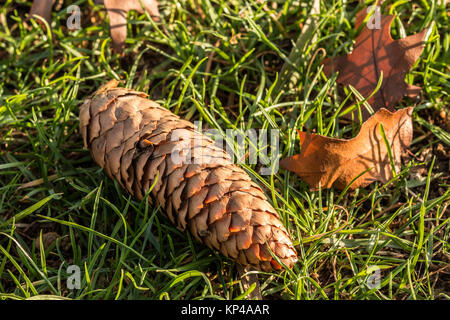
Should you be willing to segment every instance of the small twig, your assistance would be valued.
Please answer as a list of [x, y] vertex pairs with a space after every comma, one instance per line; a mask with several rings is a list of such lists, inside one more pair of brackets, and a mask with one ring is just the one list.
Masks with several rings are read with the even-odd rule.
[[[374, 220], [375, 219], [381, 216], [385, 213], [393, 209], [395, 209], [400, 207], [404, 204], [402, 203], [398, 203], [386, 208], [379, 213], [374, 216]], [[373, 211], [375, 206], [373, 206], [367, 213], [364, 217], [356, 226], [357, 227], [361, 225], [370, 215]]]
[[[205, 83], [207, 83], [209, 78], [209, 76], [208, 74], [210, 73], [213, 60], [215, 53], [215, 52], [216, 51], [212, 50], [209, 55], [205, 71]], [[218, 48], [219, 47], [221, 42], [220, 39], [215, 43], [214, 48]]]

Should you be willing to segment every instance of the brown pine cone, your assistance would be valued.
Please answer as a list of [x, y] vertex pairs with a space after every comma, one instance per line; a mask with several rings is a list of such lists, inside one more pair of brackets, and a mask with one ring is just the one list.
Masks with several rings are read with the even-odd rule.
[[[80, 127], [86, 148], [90, 148], [93, 158], [106, 172], [112, 178], [117, 180], [123, 188], [139, 199], [143, 198], [151, 187], [150, 201], [162, 207], [171, 221], [184, 231], [187, 227], [197, 240], [244, 265], [267, 271], [281, 268], [268, 249], [266, 243], [273, 253], [290, 269], [297, 260], [297, 255], [287, 232], [262, 190], [251, 179], [243, 169], [233, 163], [227, 153], [215, 145], [213, 140], [195, 131], [192, 123], [181, 119], [176, 115], [151, 100], [146, 99], [146, 94], [122, 88], [117, 88], [118, 81], [111, 81], [86, 99], [80, 110]], [[204, 156], [198, 164], [199, 154]]]

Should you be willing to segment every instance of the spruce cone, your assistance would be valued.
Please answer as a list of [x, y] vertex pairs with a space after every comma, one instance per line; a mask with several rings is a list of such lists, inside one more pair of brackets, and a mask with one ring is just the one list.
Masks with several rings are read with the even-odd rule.
[[[213, 140], [195, 131], [192, 123], [181, 119], [176, 115], [151, 100], [146, 99], [146, 94], [122, 88], [116, 88], [118, 81], [111, 81], [86, 99], [80, 110], [80, 127], [85, 146], [90, 148], [92, 156], [111, 178], [115, 179], [136, 198], [142, 199], [154, 184], [149, 196], [151, 202], [162, 207], [171, 221], [184, 231], [187, 227], [197, 240], [233, 259], [243, 265], [266, 271], [282, 268], [271, 255], [267, 247], [288, 267], [292, 267], [297, 260], [297, 255], [286, 230], [262, 191], [239, 166], [233, 164], [228, 154], [223, 150], [215, 145]], [[196, 155], [203, 153], [203, 162], [196, 163]], [[202, 137], [200, 145], [198, 136]]]

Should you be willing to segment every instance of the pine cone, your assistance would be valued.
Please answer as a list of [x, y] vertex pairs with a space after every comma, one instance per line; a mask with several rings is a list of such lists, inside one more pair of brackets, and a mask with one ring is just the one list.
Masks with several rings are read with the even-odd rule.
[[[80, 127], [86, 148], [90, 148], [93, 159], [105, 170], [109, 177], [117, 180], [123, 188], [138, 199], [142, 199], [152, 187], [149, 197], [153, 204], [162, 206], [171, 221], [182, 230], [188, 228], [194, 237], [199, 241], [244, 265], [266, 271], [282, 268], [272, 256], [268, 248], [288, 267], [292, 267], [297, 260], [297, 255], [287, 232], [274, 209], [267, 200], [263, 192], [240, 167], [232, 163], [229, 155], [206, 136], [195, 131], [193, 124], [182, 119], [153, 101], [146, 99], [146, 94], [117, 87], [118, 81], [111, 81], [86, 99], [80, 110]], [[196, 163], [196, 156], [201, 153], [204, 157], [202, 163]]]

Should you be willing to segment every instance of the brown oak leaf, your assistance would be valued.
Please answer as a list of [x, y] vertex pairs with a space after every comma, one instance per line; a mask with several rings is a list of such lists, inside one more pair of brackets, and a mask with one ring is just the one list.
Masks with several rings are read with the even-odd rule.
[[[382, 71], [383, 75], [381, 87], [368, 101], [374, 111], [384, 108], [393, 111], [396, 103], [405, 96], [416, 97], [422, 88], [404, 83], [406, 74], [418, 58], [423, 50], [424, 46], [424, 39], [427, 29], [402, 39], [393, 40], [390, 33], [390, 27], [395, 16], [391, 15], [385, 16], [380, 14], [379, 25], [373, 23], [366, 23], [362, 30], [356, 39], [353, 51], [349, 55], [333, 58], [328, 58], [323, 61], [325, 73], [329, 78], [334, 71], [339, 71], [337, 82], [342, 85], [353, 85], [365, 98], [369, 97], [376, 88]], [[356, 29], [360, 26], [366, 15], [367, 9], [364, 9], [357, 14], [356, 21]], [[367, 119], [371, 114], [362, 106], [363, 121]]]
[[352, 180], [365, 171], [369, 170], [360, 176], [351, 184], [350, 189], [354, 189], [358, 187], [363, 187], [375, 181], [387, 182], [394, 177], [387, 148], [381, 133], [380, 124], [382, 124], [386, 138], [390, 146], [396, 172], [400, 170], [400, 157], [411, 143], [413, 134], [412, 125], [412, 107], [397, 110], [393, 113], [384, 108], [378, 111], [363, 124], [358, 135], [354, 138], [347, 140], [327, 137], [299, 131], [301, 150], [300, 154], [280, 160], [280, 166], [299, 175], [312, 189], [317, 189], [320, 185], [324, 188], [334, 187], [341, 190], [350, 184]]
[[[140, 13], [145, 13], [141, 5], [141, 1], [144, 8], [154, 20], [159, 20], [158, 0], [96, 0], [95, 3], [104, 4], [108, 14], [113, 47], [117, 52], [122, 53], [124, 49], [127, 31], [127, 12], [131, 10], [135, 10]], [[30, 12], [30, 16], [37, 15], [42, 17], [49, 23], [51, 19], [51, 11], [55, 0], [34, 0]]]

